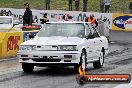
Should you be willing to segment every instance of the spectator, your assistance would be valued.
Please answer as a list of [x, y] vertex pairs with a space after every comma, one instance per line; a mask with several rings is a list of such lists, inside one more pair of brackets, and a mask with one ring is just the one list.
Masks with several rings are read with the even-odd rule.
[[28, 3], [27, 3], [23, 5], [27, 8], [26, 9], [24, 13], [23, 20], [23, 25], [27, 25], [25, 24], [29, 25], [32, 25], [33, 20], [32, 11], [31, 12], [30, 7]]
[[76, 11], [79, 11], [79, 8], [80, 0], [75, 0], [75, 3]]
[[88, 0], [83, 0], [83, 12], [86, 12], [87, 10], [87, 8]]
[[4, 11], [6, 10], [1, 10], [0, 15], [1, 16], [9, 16], [8, 12]]
[[46, 10], [50, 10], [50, 0], [45, 0], [45, 2]]
[[103, 14], [104, 12], [104, 8], [105, 0], [100, 0], [100, 9]]
[[48, 14], [46, 12], [44, 15], [43, 13], [43, 18], [41, 20], [40, 18], [41, 24], [44, 24], [49, 21], [48, 17], [47, 16]]
[[73, 0], [68, 0], [69, 2], [69, 11], [72, 11], [72, 4]]
[[3, 16], [3, 10], [1, 10], [0, 15], [1, 16]]
[[92, 25], [96, 28], [98, 26], [98, 22], [97, 21], [94, 17], [94, 14], [91, 14], [90, 17], [86, 18], [85, 21], [86, 22], [91, 22]]
[[131, 1], [129, 5], [130, 13], [132, 13], [132, 3]]
[[105, 0], [105, 13], [108, 12], [109, 13], [110, 4], [111, 0]]

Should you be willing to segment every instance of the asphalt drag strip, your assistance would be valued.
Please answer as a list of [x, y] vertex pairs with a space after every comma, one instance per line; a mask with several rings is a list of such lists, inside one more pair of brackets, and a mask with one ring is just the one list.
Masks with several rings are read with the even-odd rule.
[[[73, 67], [59, 67], [61, 68], [55, 67], [51, 68], [41, 67], [35, 67], [34, 72], [29, 74], [24, 73], [21, 68], [21, 64], [19, 63], [17, 58], [13, 59], [15, 60], [8, 60], [0, 62], [0, 88], [115, 88], [120, 88], [120, 86], [123, 86], [123, 88], [132, 88], [131, 86], [131, 82], [130, 84], [107, 84], [101, 83], [103, 84], [86, 84], [82, 86], [82, 85], [77, 84], [76, 79], [77, 74], [74, 73], [74, 71]], [[132, 33], [124, 32], [110, 31], [111, 34], [110, 39], [112, 41], [109, 45], [109, 54], [105, 56], [105, 62], [103, 67], [99, 69], [94, 69], [92, 63], [88, 64], [87, 66], [86, 73], [89, 74], [128, 74], [132, 75]]]

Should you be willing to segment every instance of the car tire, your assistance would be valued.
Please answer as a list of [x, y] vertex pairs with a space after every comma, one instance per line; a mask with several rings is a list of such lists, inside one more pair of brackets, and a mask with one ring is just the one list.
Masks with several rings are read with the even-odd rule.
[[24, 63], [22, 63], [22, 68], [24, 72], [28, 73], [33, 72], [34, 66], [30, 64]]
[[79, 68], [80, 64], [76, 64], [75, 66], [74, 64], [74, 72], [78, 74], [79, 72]]
[[79, 67], [81, 66], [85, 69], [86, 69], [87, 61], [85, 49], [84, 51], [83, 49], [81, 55], [80, 59], [80, 63], [75, 65], [74, 64], [74, 69], [76, 73], [79, 73]]
[[105, 53], [101, 52], [99, 58], [99, 60], [95, 62], [93, 62], [93, 66], [95, 69], [102, 68], [103, 67], [104, 59], [104, 54]]
[[86, 55], [86, 51], [84, 50], [82, 50], [80, 61], [80, 63], [82, 67], [82, 68], [86, 69], [87, 61]]

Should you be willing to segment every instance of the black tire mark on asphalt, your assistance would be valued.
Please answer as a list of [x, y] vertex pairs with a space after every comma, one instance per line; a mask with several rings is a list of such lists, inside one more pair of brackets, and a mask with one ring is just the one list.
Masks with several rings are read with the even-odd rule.
[[126, 65], [132, 63], [132, 57], [127, 59], [126, 59], [118, 61], [118, 62], [111, 63], [111, 64], [122, 65]]
[[[56, 76], [65, 76], [69, 75], [70, 72], [70, 75], [76, 74], [72, 71], [74, 70], [70, 68], [63, 68], [65, 69], [60, 68], [45, 68], [47, 69], [42, 69], [40, 70], [36, 69], [38, 70], [31, 73], [25, 73], [22, 71], [17, 71], [12, 73], [8, 73], [0, 75], [0, 82], [3, 82], [15, 79], [26, 76], [28, 77], [29, 76], [33, 76], [37, 77], [44, 76], [42, 77], [46, 76], [46, 79], [51, 78], [47, 76], [53, 76], [51, 77]], [[59, 71], [56, 70], [58, 69]]]
[[13, 80], [13, 79], [25, 76], [29, 75], [27, 74], [22, 73], [24, 72], [19, 71], [17, 72], [9, 73], [0, 75], [0, 82], [5, 82], [6, 81]]
[[92, 74], [99, 74], [106, 71], [112, 70], [117, 68], [117, 66], [113, 66], [105, 67], [105, 66], [99, 69], [89, 68], [86, 69], [87, 72], [85, 73]]
[[128, 48], [125, 48], [121, 51], [115, 50], [117, 51], [110, 52], [106, 57], [119, 55], [125, 53], [131, 52], [132, 50], [132, 49], [127, 47]]

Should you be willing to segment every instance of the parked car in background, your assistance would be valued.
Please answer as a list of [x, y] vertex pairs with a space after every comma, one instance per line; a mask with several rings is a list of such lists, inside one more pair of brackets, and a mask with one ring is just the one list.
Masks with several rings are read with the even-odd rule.
[[[23, 25], [18, 23], [20, 22], [16, 22], [13, 17], [9, 16], [0, 16], [0, 32], [8, 32], [9, 30], [12, 31], [20, 31], [22, 29], [20, 29], [22, 26]], [[14, 28], [11, 30], [9, 29]]]

